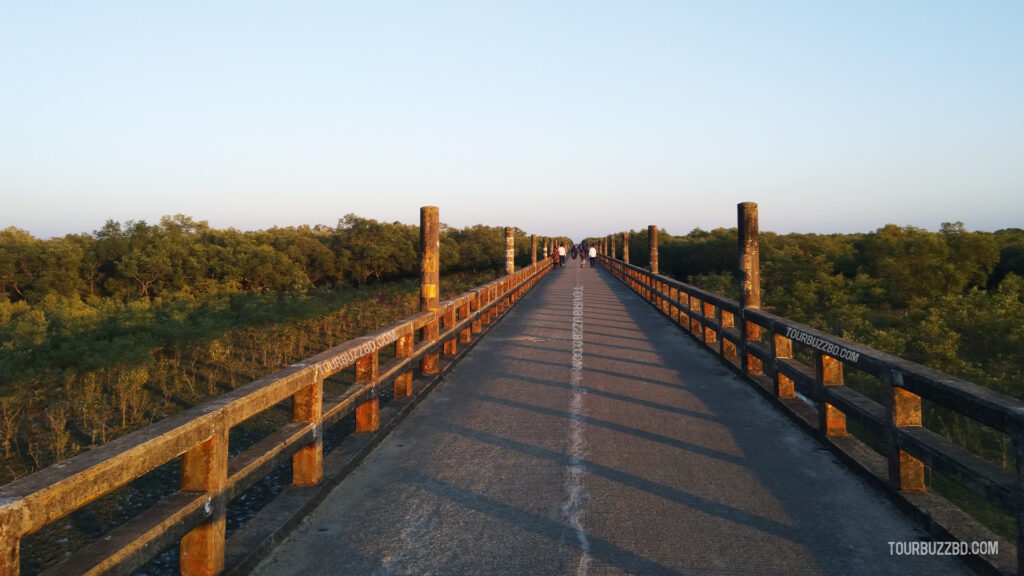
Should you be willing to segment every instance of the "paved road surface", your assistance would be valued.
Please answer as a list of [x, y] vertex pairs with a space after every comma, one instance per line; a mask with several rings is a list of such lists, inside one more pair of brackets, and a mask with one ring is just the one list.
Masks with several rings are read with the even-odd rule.
[[[446, 379], [255, 573], [271, 575], [350, 574], [714, 574], [718, 575], [807, 574], [958, 574], [967, 572], [951, 558], [890, 556], [889, 541], [916, 541], [924, 536], [879, 496], [667, 320], [604, 271], [570, 266], [554, 271], [501, 322]], [[573, 304], [582, 319], [582, 369], [573, 369]]]

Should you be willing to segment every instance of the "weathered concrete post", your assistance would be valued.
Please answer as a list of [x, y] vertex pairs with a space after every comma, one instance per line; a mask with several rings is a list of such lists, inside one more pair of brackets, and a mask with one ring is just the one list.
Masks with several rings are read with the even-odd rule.
[[[322, 434], [317, 433], [313, 441], [302, 448], [292, 456], [292, 469], [293, 477], [292, 484], [298, 486], [310, 486], [318, 484], [322, 477], [323, 466]], [[319, 424], [322, 416], [323, 390], [323, 380], [318, 377], [310, 384], [293, 396], [293, 422], [305, 422]]]
[[658, 242], [657, 225], [650, 225], [648, 228], [650, 256], [650, 262], [649, 269], [652, 274], [659, 274], [658, 259]]
[[[795, 398], [795, 384], [792, 379], [780, 372], [778, 368], [779, 364], [778, 359], [791, 359], [793, 356], [792, 341], [782, 334], [775, 333], [772, 339], [774, 364], [773, 369], [774, 374], [773, 378], [774, 392], [778, 398]], [[735, 349], [733, 346], [730, 357], [735, 357]], [[733, 326], [731, 314], [728, 319], [730, 322], [729, 326]], [[725, 320], [725, 315], [723, 311], [723, 326], [726, 326]]]
[[[365, 432], [374, 431], [379, 428], [379, 397], [375, 396], [356, 407], [355, 416], [356, 423], [355, 432]], [[373, 352], [358, 359], [355, 366], [356, 383], [373, 383], [379, 379], [379, 352], [375, 349]]]
[[537, 264], [537, 239], [536, 234], [531, 234], [531, 264]]
[[610, 246], [610, 256], [612, 260], [616, 259], [616, 250], [615, 235], [608, 235], [608, 242]]
[[761, 361], [746, 352], [745, 343], [749, 340], [760, 340], [760, 327], [747, 321], [743, 312], [747, 309], [760, 309], [761, 301], [759, 262], [758, 218], [757, 204], [752, 202], [738, 203], [738, 231], [740, 294], [739, 300], [741, 317], [740, 321], [741, 341], [744, 345], [741, 354], [741, 366], [745, 374], [762, 374]]
[[548, 238], [544, 238], [543, 243], [543, 256], [546, 261], [549, 257], [549, 240]]
[[7, 529], [0, 530], [0, 576], [18, 576], [20, 568], [20, 536], [11, 524], [6, 518], [2, 518], [3, 526]]
[[[437, 311], [439, 307], [439, 208], [431, 206], [421, 207], [421, 253], [420, 257], [421, 275], [421, 286], [420, 311]], [[435, 374], [439, 372], [439, 353], [435, 351], [423, 356], [421, 360], [421, 372], [425, 374]], [[439, 326], [437, 317], [421, 329], [421, 337], [422, 341], [436, 341], [439, 335]]]
[[[816, 378], [819, 386], [840, 386], [844, 385], [843, 365], [841, 361], [818, 351], [814, 351]], [[846, 421], [845, 414], [829, 403], [823, 401], [819, 403], [819, 431], [826, 436], [843, 436], [847, 435]]]
[[[455, 326], [457, 321], [457, 309], [453, 307], [442, 315], [443, 321], [443, 327], [447, 332]], [[458, 340], [455, 336], [446, 340], [443, 345], [443, 354], [446, 356], [454, 356], [457, 352], [457, 344]]]
[[510, 227], [505, 227], [505, 271], [506, 275], [512, 275], [514, 272], [514, 228]]
[[630, 263], [629, 254], [629, 232], [623, 232], [623, 257], [622, 259], [624, 263], [628, 264]]
[[182, 575], [213, 575], [223, 570], [225, 562], [226, 522], [226, 499], [224, 495], [227, 488], [228, 470], [228, 431], [225, 423], [222, 430], [219, 424], [214, 436], [184, 453], [182, 461], [181, 490], [205, 492], [210, 495], [214, 505], [210, 518], [189, 532], [181, 539], [179, 551], [180, 570]]
[[[470, 324], [460, 331], [458, 341], [461, 343], [470, 343], [472, 332]], [[470, 303], [468, 301], [459, 308], [458, 317], [461, 321], [470, 317]]]
[[[411, 368], [409, 370], [395, 378], [393, 385], [393, 393], [395, 398], [409, 397], [412, 393], [412, 378], [413, 376]], [[395, 344], [395, 357], [400, 358], [413, 356], [414, 350], [414, 333], [411, 332], [399, 337]]]
[[904, 427], [918, 427], [922, 425], [922, 405], [920, 396], [902, 388], [903, 382], [902, 373], [893, 369], [886, 378], [890, 391], [887, 401], [890, 414], [889, 444], [891, 452], [889, 458], [889, 471], [890, 481], [894, 487], [903, 492], [923, 492], [927, 490], [925, 479], [925, 468], [923, 463], [901, 449], [897, 441], [895, 428]]

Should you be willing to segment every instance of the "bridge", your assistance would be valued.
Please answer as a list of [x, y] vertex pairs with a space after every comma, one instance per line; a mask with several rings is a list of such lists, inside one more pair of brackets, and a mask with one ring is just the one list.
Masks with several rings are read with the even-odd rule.
[[[760, 310], [756, 205], [739, 205], [741, 298], [734, 301], [657, 274], [657, 234], [652, 234], [650, 270], [615, 258], [616, 238], [603, 239], [597, 269], [538, 257], [534, 236], [532, 265], [514, 270], [511, 229], [506, 230], [506, 275], [447, 302], [438, 301], [438, 209], [422, 208], [421, 313], [285, 368], [230, 393], [0, 488], [0, 575], [20, 573], [19, 541], [164, 464], [180, 458], [181, 488], [44, 572], [50, 574], [133, 573], [163, 551], [177, 547], [180, 573], [332, 574], [336, 573], [469, 574], [891, 574], [1022, 573], [1021, 539], [1007, 543], [928, 487], [929, 471], [940, 472], [1016, 517], [1021, 531], [1024, 403]], [[921, 400], [938, 404], [1010, 436], [1017, 459], [1015, 470], [1005, 471], [922, 426]], [[281, 465], [291, 466], [291, 484], [238, 529], [227, 531], [228, 505]], [[291, 402], [291, 421], [248, 446], [232, 447], [231, 429], [282, 402]], [[844, 369], [874, 375], [888, 387], [884, 406], [845, 385]], [[353, 419], [354, 432], [330, 443], [326, 439], [345, 417]]]

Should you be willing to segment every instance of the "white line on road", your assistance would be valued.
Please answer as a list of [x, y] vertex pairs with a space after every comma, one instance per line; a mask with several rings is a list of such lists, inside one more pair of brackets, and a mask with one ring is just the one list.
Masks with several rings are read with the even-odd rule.
[[575, 573], [578, 576], [586, 576], [589, 564], [589, 542], [582, 526], [581, 515], [586, 496], [586, 492], [582, 482], [583, 464], [586, 453], [586, 442], [583, 434], [582, 407], [582, 390], [581, 385], [583, 365], [583, 287], [579, 282], [577, 271], [577, 282], [573, 290], [572, 325], [572, 367], [570, 373], [570, 387], [572, 394], [570, 405], [570, 433], [568, 449], [570, 460], [569, 472], [566, 479], [567, 499], [562, 508], [570, 526], [575, 530], [581, 554]]

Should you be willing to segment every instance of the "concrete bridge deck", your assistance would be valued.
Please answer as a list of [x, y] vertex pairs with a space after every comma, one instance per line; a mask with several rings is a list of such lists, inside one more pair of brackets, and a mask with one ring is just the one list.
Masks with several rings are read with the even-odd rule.
[[[952, 557], [891, 556], [889, 542], [921, 540], [925, 536], [877, 494], [665, 318], [604, 271], [575, 267], [572, 260], [529, 294], [311, 516], [255, 570], [259, 574], [957, 574], [968, 572]], [[574, 295], [582, 311], [582, 370], [572, 370]]]

